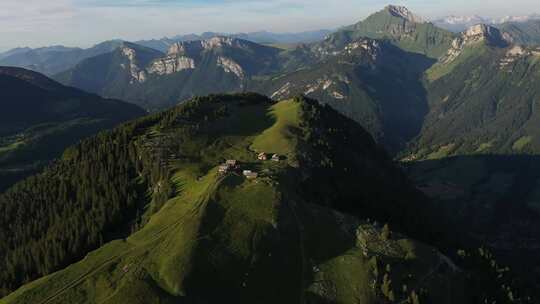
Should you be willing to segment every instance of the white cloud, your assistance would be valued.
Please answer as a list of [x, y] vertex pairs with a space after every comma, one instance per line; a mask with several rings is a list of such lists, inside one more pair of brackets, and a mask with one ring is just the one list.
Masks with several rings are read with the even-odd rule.
[[39, 0], [0, 0], [0, 32], [6, 32], [29, 31], [41, 30], [43, 26], [47, 27], [53, 25], [71, 18], [75, 15], [75, 8], [69, 0], [51, 0], [47, 1]]
[[[284, 32], [337, 27], [355, 22], [386, 5], [386, 1], [371, 0], [224, 0], [218, 3], [214, 1], [178, 0], [161, 0], [164, 3], [156, 4], [159, 0], [0, 0], [0, 48], [19, 46], [37, 46], [55, 44], [78, 45], [86, 46], [101, 41], [114, 38], [133, 40], [207, 31], [229, 32], [267, 30]], [[522, 14], [536, 11], [540, 12], [540, 0], [515, 0], [512, 6], [513, 12], [508, 10], [506, 0], [490, 0], [488, 5], [485, 0], [396, 0], [391, 2], [408, 6], [419, 14], [425, 16], [442, 15], [447, 12], [462, 14], [469, 12], [491, 15], [500, 14]]]

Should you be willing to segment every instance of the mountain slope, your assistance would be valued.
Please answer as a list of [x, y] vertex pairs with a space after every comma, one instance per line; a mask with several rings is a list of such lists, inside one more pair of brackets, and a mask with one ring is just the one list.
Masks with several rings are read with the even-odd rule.
[[280, 56], [281, 62], [281, 75], [252, 81], [252, 89], [263, 92], [278, 99], [297, 94], [305, 94], [330, 105], [342, 113], [358, 122], [393, 154], [402, 150], [408, 142], [418, 135], [428, 109], [427, 94], [421, 80], [424, 72], [434, 64], [438, 58], [447, 53], [457, 36], [421, 19], [404, 7], [388, 6], [383, 10], [372, 15], [362, 21], [331, 34], [322, 42], [300, 46], [295, 49], [283, 52]]
[[430, 105], [430, 112], [427, 116], [423, 129], [413, 148], [416, 154], [412, 157], [429, 158], [451, 155], [482, 153], [504, 153], [509, 154], [539, 151], [538, 132], [539, 118], [534, 108], [539, 94], [535, 84], [538, 80], [540, 69], [538, 65], [540, 51], [506, 44], [499, 32], [486, 26], [479, 26], [468, 31], [460, 41], [465, 41], [460, 47], [450, 50], [449, 54], [429, 71], [427, 88]]
[[408, 141], [415, 137], [419, 132], [428, 109], [424, 89], [420, 80], [423, 70], [430, 66], [432, 61], [420, 55], [405, 52], [389, 43], [368, 39], [360, 39], [340, 48], [331, 49], [332, 56], [301, 70], [268, 80], [261, 80], [259, 89], [276, 99], [281, 99], [300, 94], [315, 98], [321, 102], [329, 105], [343, 114], [359, 123], [371, 133], [373, 137], [392, 153], [400, 151]]
[[55, 76], [56, 79], [65, 84], [71, 86], [108, 97], [117, 98], [122, 97], [124, 92], [129, 91], [131, 86], [139, 83], [145, 80], [146, 76], [143, 68], [153, 60], [162, 56], [161, 52], [149, 48], [143, 47], [130, 43], [124, 42], [120, 47], [111, 52], [87, 59], [78, 64], [72, 69]]
[[[79, 262], [62, 271], [34, 282], [4, 299], [4, 303], [66, 303], [75, 301], [85, 303], [145, 303], [159, 299], [163, 301], [235, 299], [240, 301], [291, 302], [304, 298], [333, 300], [348, 303], [359, 297], [371, 303], [386, 297], [407, 298], [414, 290], [429, 289], [429, 296], [442, 301], [439, 289], [444, 279], [459, 290], [460, 272], [438, 273], [438, 269], [449, 264], [437, 251], [396, 234], [392, 238], [378, 226], [328, 209], [332, 208], [389, 223], [398, 231], [407, 231], [425, 239], [440, 240], [436, 225], [426, 228], [433, 220], [427, 203], [366, 133], [353, 122], [312, 100], [298, 99], [275, 103], [259, 95], [235, 95], [199, 98], [171, 110], [132, 122], [68, 149], [61, 160], [41, 174], [25, 181], [0, 196], [2, 213], [4, 268], [2, 281], [8, 289], [32, 278], [46, 274], [61, 267], [111, 239], [128, 236], [131, 230], [140, 230], [126, 239], [108, 243]], [[241, 169], [223, 175], [216, 168], [225, 159], [238, 159]], [[281, 154], [281, 161], [258, 161], [256, 151]], [[397, 294], [397, 286], [411, 272], [414, 277], [407, 292]], [[252, 170], [260, 175], [254, 180], [245, 179], [241, 170]], [[55, 217], [52, 211], [63, 206], [62, 218]], [[34, 222], [35, 214], [42, 214], [49, 220]], [[382, 275], [386, 264], [392, 264], [387, 276]], [[386, 287], [369, 287], [373, 280]], [[23, 214], [28, 216], [12, 218], [8, 214]], [[357, 273], [350, 273], [350, 265], [355, 265]], [[39, 199], [39, 204], [21, 204]], [[390, 277], [396, 284], [388, 288]], [[92, 169], [88, 164], [100, 164]], [[23, 272], [29, 277], [18, 277]]]
[[98, 132], [99, 130], [112, 127], [120, 122], [143, 115], [144, 111], [137, 107], [119, 101], [102, 99], [98, 96], [86, 93], [73, 88], [66, 87], [40, 74], [23, 69], [0, 67], [0, 82], [3, 88], [0, 94], [2, 111], [0, 113], [0, 190], [57, 156], [68, 146], [80, 139]]
[[88, 49], [74, 48], [69, 48], [61, 46], [56, 46], [33, 49], [26, 48], [22, 49], [15, 49], [7, 53], [0, 58], [0, 66], [9, 66], [25, 68], [39, 72], [49, 76], [62, 72], [71, 68], [84, 59], [96, 56], [105, 53], [110, 52], [120, 45], [122, 41], [114, 40], [103, 42]]

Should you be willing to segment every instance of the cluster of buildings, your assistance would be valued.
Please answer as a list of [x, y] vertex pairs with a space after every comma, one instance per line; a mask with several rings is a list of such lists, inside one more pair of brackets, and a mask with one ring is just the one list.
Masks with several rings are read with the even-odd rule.
[[262, 152], [258, 154], [258, 160], [264, 161], [269, 160], [278, 162], [282, 159], [281, 158], [278, 154], [273, 154], [269, 159], [269, 155], [266, 153]]
[[[225, 174], [239, 170], [240, 168], [239, 162], [236, 160], [227, 160], [222, 164], [218, 168], [218, 172], [221, 174]], [[280, 155], [276, 154], [269, 155], [269, 154], [263, 152], [258, 154], [257, 159], [261, 161], [265, 161], [269, 160], [279, 162], [281, 159]], [[259, 174], [251, 170], [243, 170], [242, 173], [247, 179], [254, 179], [258, 178]]]
[[238, 169], [239, 168], [239, 164], [237, 160], [227, 160], [224, 164], [220, 165], [218, 169], [219, 173], [227, 173]]

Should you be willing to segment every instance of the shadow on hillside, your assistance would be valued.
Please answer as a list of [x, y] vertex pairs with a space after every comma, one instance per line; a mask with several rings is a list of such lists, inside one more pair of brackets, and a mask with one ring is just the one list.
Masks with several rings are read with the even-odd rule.
[[492, 247], [497, 255], [506, 263], [510, 264], [520, 275], [531, 276], [532, 282], [540, 282], [540, 156], [518, 155], [481, 155], [477, 156], [463, 156], [410, 163], [406, 165], [407, 172], [421, 190], [437, 202], [441, 210], [455, 225], [456, 233], [463, 233], [478, 242]]
[[363, 85], [370, 98], [378, 102], [379, 111], [381, 116], [383, 137], [381, 142], [391, 154], [395, 154], [404, 147], [404, 145], [419, 134], [429, 110], [427, 92], [422, 81], [423, 73], [437, 61], [423, 55], [404, 51], [394, 46], [389, 46], [393, 60], [382, 64], [374, 74], [363, 69], [358, 72], [363, 74], [365, 81]]

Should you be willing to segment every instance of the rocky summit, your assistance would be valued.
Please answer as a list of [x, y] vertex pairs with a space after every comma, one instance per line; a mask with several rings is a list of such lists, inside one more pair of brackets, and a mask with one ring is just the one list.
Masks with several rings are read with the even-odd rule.
[[386, 10], [393, 16], [402, 18], [410, 22], [417, 23], [423, 23], [427, 22], [425, 19], [417, 15], [416, 15], [412, 12], [406, 7], [402, 6], [389, 5], [384, 9]]

